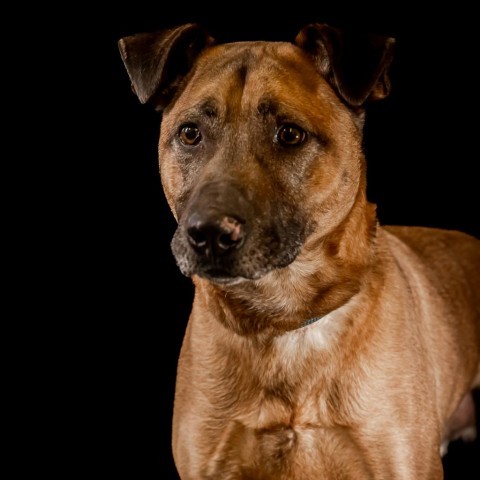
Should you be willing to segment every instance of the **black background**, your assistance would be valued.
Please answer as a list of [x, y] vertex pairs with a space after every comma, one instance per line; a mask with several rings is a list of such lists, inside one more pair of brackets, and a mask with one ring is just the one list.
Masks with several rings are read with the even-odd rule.
[[[69, 75], [76, 78], [74, 109], [86, 117], [70, 138], [80, 159], [76, 169], [75, 207], [79, 214], [71, 233], [83, 246], [75, 251], [69, 269], [89, 279], [75, 290], [69, 310], [75, 319], [74, 333], [83, 345], [76, 352], [71, 396], [76, 405], [66, 412], [67, 431], [82, 439], [69, 470], [146, 479], [176, 479], [170, 443], [176, 363], [192, 299], [192, 285], [176, 268], [169, 245], [176, 225], [161, 191], [157, 160], [160, 117], [147, 106], [141, 106], [132, 92], [115, 43], [122, 36], [169, 27], [188, 22], [201, 22], [218, 41], [255, 40], [293, 40], [297, 32], [309, 22], [323, 22], [393, 36], [397, 39], [396, 55], [392, 69], [392, 94], [387, 100], [369, 106], [365, 131], [365, 148], [368, 164], [368, 196], [377, 205], [380, 223], [431, 226], [461, 230], [480, 237], [478, 164], [477, 78], [473, 59], [479, 56], [473, 11], [456, 4], [422, 13], [412, 6], [351, 7], [346, 4], [309, 6], [300, 2], [267, 6], [262, 14], [255, 5], [223, 3], [217, 8], [182, 2], [176, 4], [137, 2], [105, 12], [82, 8], [65, 15], [64, 21], [76, 53]], [[479, 478], [479, 443], [466, 446], [456, 441], [445, 461], [447, 479]], [[72, 185], [66, 180], [62, 187], [68, 191]]]

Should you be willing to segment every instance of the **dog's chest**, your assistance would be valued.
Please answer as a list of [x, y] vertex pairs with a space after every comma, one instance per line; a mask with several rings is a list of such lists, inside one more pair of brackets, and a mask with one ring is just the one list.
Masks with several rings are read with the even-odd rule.
[[[217, 443], [212, 459], [209, 463], [213, 478], [223, 470], [214, 470], [234, 458], [238, 460], [235, 467], [247, 478], [265, 478], [270, 478], [275, 473], [276, 478], [295, 478], [292, 472], [281, 474], [287, 465], [293, 465], [300, 462], [318, 469], [316, 455], [320, 449], [329, 450], [330, 440], [335, 439], [332, 445], [348, 450], [350, 440], [337, 432], [337, 425], [350, 422], [347, 412], [353, 411], [346, 385], [339, 381], [328, 364], [329, 350], [336, 338], [339, 326], [326, 317], [317, 323], [279, 338], [263, 351], [242, 352], [243, 364], [237, 364], [238, 377], [232, 386], [232, 377], [224, 382], [235, 390], [235, 400], [225, 412], [224, 418], [230, 419], [219, 428], [219, 432], [215, 437]], [[228, 376], [234, 370], [228, 369]]]
[[314, 477], [320, 470], [328, 475], [329, 469], [343, 471], [342, 461], [348, 457], [362, 463], [356, 441], [348, 428], [338, 426], [346, 421], [340, 419], [341, 406], [334, 407], [334, 400], [314, 389], [309, 394], [305, 394], [299, 404], [290, 404], [284, 399], [272, 396], [246, 404], [239, 414], [226, 423], [215, 439], [216, 443], [214, 450], [206, 455], [208, 478], [223, 478], [234, 480], [255, 478], [260, 479], [297, 480]]
[[223, 357], [223, 362], [230, 364], [230, 368], [223, 370], [218, 381], [218, 387], [224, 389], [224, 396], [235, 395], [235, 401], [232, 406], [237, 417], [246, 425], [254, 429], [267, 429], [274, 425], [290, 425], [293, 420], [307, 424], [318, 424], [322, 418], [328, 424], [330, 416], [341, 411], [340, 403], [345, 401], [349, 375], [338, 371], [339, 365], [334, 359], [339, 339], [345, 325], [343, 311], [336, 311], [303, 328], [284, 334], [265, 344], [260, 344], [247, 339], [239, 341], [230, 352], [235, 349], [236, 355]]

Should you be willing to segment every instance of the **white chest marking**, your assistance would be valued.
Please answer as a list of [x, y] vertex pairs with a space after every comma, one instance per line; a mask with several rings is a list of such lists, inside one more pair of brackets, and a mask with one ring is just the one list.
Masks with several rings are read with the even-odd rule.
[[287, 364], [293, 361], [297, 362], [313, 352], [325, 351], [332, 348], [341, 333], [346, 326], [346, 320], [354, 307], [356, 302], [356, 297], [353, 297], [350, 301], [311, 324], [285, 334], [276, 339], [276, 349], [280, 360]]

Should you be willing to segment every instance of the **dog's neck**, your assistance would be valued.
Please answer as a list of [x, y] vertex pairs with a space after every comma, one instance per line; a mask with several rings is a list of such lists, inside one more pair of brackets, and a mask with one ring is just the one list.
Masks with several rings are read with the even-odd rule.
[[367, 203], [363, 181], [354, 203], [346, 218], [331, 231], [324, 235], [311, 235], [295, 260], [288, 267], [271, 272], [258, 281], [246, 281], [231, 287], [219, 286], [199, 278], [194, 278], [197, 296], [203, 297], [218, 320], [228, 328], [241, 335], [259, 335], [274, 336], [303, 327], [310, 319], [324, 316], [345, 304], [359, 292], [370, 270], [375, 253], [375, 239], [377, 224], [374, 204]]

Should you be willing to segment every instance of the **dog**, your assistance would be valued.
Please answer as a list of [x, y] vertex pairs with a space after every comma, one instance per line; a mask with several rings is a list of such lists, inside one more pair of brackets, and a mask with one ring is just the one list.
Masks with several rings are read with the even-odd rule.
[[344, 31], [322, 23], [305, 26], [293, 42], [244, 42], [217, 44], [200, 25], [188, 24], [160, 32], [134, 35], [119, 40], [119, 48], [136, 96], [162, 113], [159, 153], [161, 178], [165, 196], [178, 223], [171, 247], [180, 271], [194, 280], [195, 296], [178, 364], [173, 421], [173, 454], [182, 480], [319, 480], [413, 480], [443, 478], [442, 459], [450, 440], [475, 438], [475, 407], [471, 392], [480, 385], [480, 241], [464, 233], [430, 228], [379, 226], [374, 205], [366, 199], [366, 165], [361, 143], [366, 104], [387, 97], [391, 88], [388, 73], [396, 43], [392, 38]]

